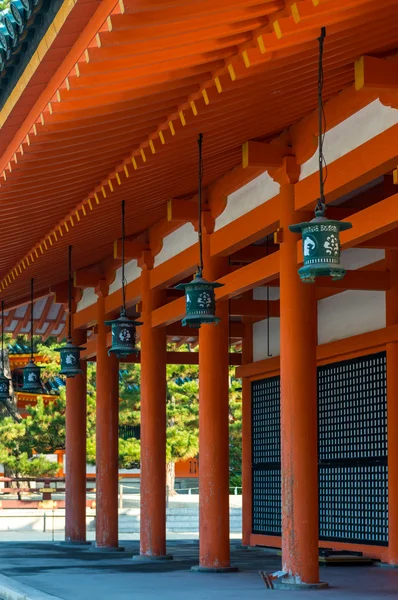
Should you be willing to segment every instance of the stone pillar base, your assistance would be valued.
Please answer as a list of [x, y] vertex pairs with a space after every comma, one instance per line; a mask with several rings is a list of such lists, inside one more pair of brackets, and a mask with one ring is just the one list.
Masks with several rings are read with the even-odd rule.
[[145, 555], [139, 554], [141, 555], [134, 555], [133, 557], [133, 561], [139, 563], [148, 563], [161, 562], [173, 560], [173, 556], [168, 554], [164, 555], [157, 556], [151, 555]]
[[125, 548], [120, 546], [112, 547], [92, 545], [93, 546], [90, 546], [89, 550], [93, 552], [104, 553], [109, 553], [124, 552]]
[[236, 572], [238, 571], [238, 567], [231, 566], [227, 567], [206, 567], [200, 565], [191, 567], [191, 572], [206, 573], [229, 573]]
[[322, 589], [326, 589], [330, 586], [326, 582], [310, 583], [306, 583], [299, 581], [293, 577], [283, 577], [273, 581], [273, 588], [280, 590], [290, 590], [294, 591], [315, 589], [314, 590]]

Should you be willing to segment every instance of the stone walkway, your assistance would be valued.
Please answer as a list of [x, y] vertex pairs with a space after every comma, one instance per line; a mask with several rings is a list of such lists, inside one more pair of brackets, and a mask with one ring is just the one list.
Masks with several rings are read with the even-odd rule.
[[[280, 568], [280, 560], [277, 555], [261, 549], [244, 550], [236, 544], [232, 544], [232, 563], [240, 568], [238, 573], [224, 574], [202, 574], [190, 572], [190, 568], [198, 562], [198, 542], [170, 542], [167, 549], [174, 557], [173, 561], [154, 564], [139, 564], [132, 562], [132, 556], [138, 553], [138, 542], [125, 541], [125, 552], [105, 554], [47, 543], [0, 543], [0, 572], [22, 584], [31, 586], [37, 590], [67, 600], [100, 600], [108, 598], [114, 600], [138, 599], [153, 600], [240, 600], [244, 599], [258, 600], [269, 594], [277, 594], [281, 600], [299, 595], [300, 600], [312, 599], [318, 594], [332, 600], [379, 600], [398, 597], [398, 570], [383, 569], [376, 567], [328, 567], [322, 569], [322, 579], [329, 582], [331, 586], [329, 590], [292, 592], [267, 590], [257, 571], [261, 570], [270, 573]], [[38, 600], [43, 596], [23, 588], [23, 595]]]

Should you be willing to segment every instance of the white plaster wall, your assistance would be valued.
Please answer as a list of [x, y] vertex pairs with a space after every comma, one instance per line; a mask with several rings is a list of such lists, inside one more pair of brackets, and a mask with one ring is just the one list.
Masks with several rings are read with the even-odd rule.
[[[318, 302], [318, 345], [386, 327], [385, 292], [356, 291], [350, 290], [336, 295]], [[385, 257], [385, 250], [379, 250], [354, 248], [342, 252], [341, 259], [342, 265], [347, 269], [357, 269], [381, 260]], [[253, 361], [267, 359], [267, 319], [253, 324]], [[280, 320], [273, 317], [270, 321], [270, 351], [274, 357], [280, 354]], [[263, 287], [253, 288], [253, 298], [259, 300], [267, 300], [267, 288]], [[279, 288], [270, 288], [270, 300], [279, 300]]]
[[[137, 260], [134, 259], [125, 264], [125, 276], [127, 283], [136, 280], [141, 274], [141, 269], [142, 268], [138, 267]], [[121, 273], [122, 269], [121, 267], [117, 270], [114, 282], [110, 285], [109, 290], [109, 294], [121, 289], [122, 285], [121, 284], [121, 279], [122, 275]]]
[[320, 301], [318, 303], [318, 344], [323, 344], [337, 340], [346, 338], [363, 333], [386, 327], [385, 292], [375, 291], [356, 291], [350, 290]]
[[249, 212], [258, 206], [268, 201], [279, 193], [279, 185], [265, 172], [238, 190], [228, 196], [228, 200], [226, 208], [222, 214], [216, 218], [215, 227], [215, 232], [241, 216]]
[[[254, 362], [269, 358], [267, 354], [267, 319], [253, 324], [253, 360]], [[280, 318], [269, 318], [270, 355], [275, 356], [279, 356], [280, 352]]]
[[97, 299], [94, 288], [85, 288], [83, 291], [82, 298], [78, 304], [77, 307], [76, 312], [78, 312], [96, 303]]
[[353, 270], [358, 269], [384, 259], [385, 257], [385, 251], [381, 249], [352, 248], [347, 250], [342, 251], [341, 256], [341, 264], [345, 269], [349, 270]]
[[[377, 99], [351, 116], [347, 119], [330, 130], [325, 134], [324, 150], [324, 154], [327, 164], [329, 164], [348, 153], [398, 123], [398, 110], [385, 106]], [[302, 165], [299, 179], [302, 180], [314, 173], [318, 170], [317, 150], [312, 157]]]
[[159, 254], [155, 258], [154, 267], [156, 267], [193, 245], [198, 242], [198, 235], [191, 223], [186, 223], [175, 231], [164, 238], [162, 249]]

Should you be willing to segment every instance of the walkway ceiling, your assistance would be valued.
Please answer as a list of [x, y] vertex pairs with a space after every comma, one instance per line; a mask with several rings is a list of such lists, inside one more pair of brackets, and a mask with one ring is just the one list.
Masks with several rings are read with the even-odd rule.
[[196, 193], [197, 177], [196, 157], [198, 132], [204, 133], [204, 185], [211, 184], [241, 161], [241, 145], [248, 139], [271, 139], [317, 107], [317, 39], [321, 25], [327, 25], [324, 96], [326, 100], [354, 82], [354, 61], [363, 53], [386, 56], [398, 46], [398, 15], [396, 1], [344, 0], [304, 0], [295, 4], [304, 17], [296, 24], [289, 6], [292, 2], [248, 0], [122, 0], [72, 70], [65, 73], [64, 82], [32, 125], [29, 135], [20, 140], [17, 133], [2, 158], [3, 174], [0, 190], [2, 233], [0, 240], [0, 280], [17, 267], [17, 275], [2, 294], [7, 306], [13, 306], [27, 296], [30, 278], [34, 275], [38, 292], [67, 278], [67, 246], [74, 245], [74, 268], [81, 268], [111, 256], [113, 241], [120, 236], [120, 201], [126, 200], [128, 236], [139, 235], [166, 216], [166, 204], [169, 198], [188, 198]]

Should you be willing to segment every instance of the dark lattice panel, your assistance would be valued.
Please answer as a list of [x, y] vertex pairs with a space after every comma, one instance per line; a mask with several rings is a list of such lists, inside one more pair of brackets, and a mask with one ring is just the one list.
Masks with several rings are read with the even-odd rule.
[[[386, 356], [384, 352], [370, 356], [320, 367], [318, 371], [319, 451], [319, 515], [321, 539], [347, 541], [368, 544], [388, 545], [388, 478], [387, 455], [386, 378]], [[253, 533], [278, 535], [281, 531], [280, 452], [280, 379], [276, 377], [252, 383], [253, 418]]]
[[365, 466], [342, 466], [320, 467], [319, 479], [320, 513], [320, 539], [347, 541], [368, 544], [388, 545], [388, 515], [387, 511], [388, 495], [388, 480], [387, 465], [374, 465]]
[[281, 490], [280, 467], [280, 377], [275, 377], [252, 383], [252, 433], [253, 489], [253, 532], [274, 535], [281, 535]]
[[387, 456], [386, 383], [386, 356], [384, 352], [376, 355], [320, 367], [318, 371], [319, 440], [319, 462], [334, 460], [378, 458]]
[[253, 533], [261, 533], [271, 535], [281, 535], [281, 472], [279, 467], [275, 469], [269, 469], [253, 470]]
[[280, 463], [280, 377], [275, 377], [264, 380], [252, 382], [252, 445], [252, 456], [253, 464], [268, 463]]

